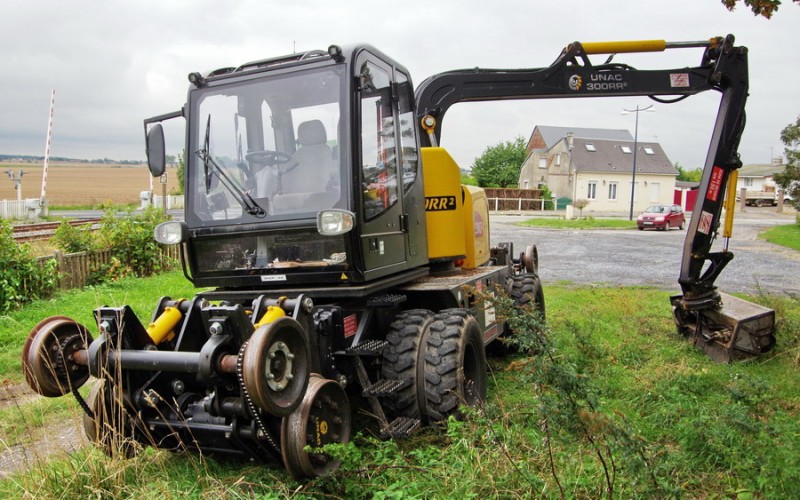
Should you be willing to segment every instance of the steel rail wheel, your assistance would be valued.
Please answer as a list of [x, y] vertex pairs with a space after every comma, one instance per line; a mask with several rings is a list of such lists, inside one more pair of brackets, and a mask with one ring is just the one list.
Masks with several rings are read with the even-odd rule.
[[310, 373], [310, 348], [307, 335], [302, 326], [295, 320], [289, 317], [282, 317], [273, 322], [258, 328], [251, 337], [245, 350], [242, 365], [244, 383], [250, 397], [257, 406], [268, 413], [277, 416], [287, 416], [299, 406], [308, 385]]
[[526, 247], [526, 251], [522, 254], [521, 259], [524, 266], [526, 272], [535, 274], [538, 273], [539, 260], [538, 251], [536, 245], [530, 245]]
[[336, 470], [341, 462], [333, 459], [328, 455], [314, 451], [306, 452], [305, 447], [320, 448], [327, 444], [346, 443], [350, 440], [351, 426], [351, 417], [349, 401], [344, 389], [336, 382], [312, 373], [308, 389], [299, 407], [291, 414], [283, 419], [281, 429], [281, 445], [284, 464], [292, 476], [297, 479], [318, 477]]
[[131, 458], [136, 455], [138, 445], [133, 438], [134, 434], [132, 424], [132, 420], [125, 409], [122, 394], [104, 380], [98, 380], [90, 390], [86, 401], [94, 416], [85, 413], [82, 418], [84, 431], [89, 441], [97, 446], [109, 457]]
[[64, 316], [54, 316], [41, 321], [31, 330], [22, 350], [22, 365], [27, 383], [36, 392], [47, 397], [59, 397], [82, 386], [89, 378], [88, 367], [74, 362], [73, 355], [78, 350], [87, 349], [92, 340], [92, 336], [86, 328], [72, 319]]

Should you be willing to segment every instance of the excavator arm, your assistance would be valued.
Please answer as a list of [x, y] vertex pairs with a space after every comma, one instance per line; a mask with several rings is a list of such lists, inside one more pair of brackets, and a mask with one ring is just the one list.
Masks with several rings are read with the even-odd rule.
[[[581, 98], [590, 97], [647, 96], [661, 103], [673, 103], [700, 92], [715, 90], [721, 93], [720, 104], [703, 172], [700, 188], [684, 245], [679, 281], [683, 293], [672, 298], [673, 314], [678, 330], [717, 361], [727, 361], [754, 356], [774, 346], [774, 311], [716, 291], [715, 280], [734, 256], [727, 248], [731, 234], [736, 173], [741, 166], [737, 148], [745, 125], [745, 106], [748, 93], [748, 52], [746, 47], [735, 46], [733, 35], [699, 42], [666, 42], [658, 40], [569, 44], [548, 68], [509, 70], [476, 68], [446, 72], [427, 78], [416, 90], [416, 102], [423, 146], [438, 146], [444, 115], [454, 103], [514, 99]], [[638, 70], [626, 64], [612, 62], [615, 53], [650, 52], [701, 46], [704, 50], [700, 64], [696, 67], [661, 70]], [[730, 189], [724, 231], [724, 249], [712, 253], [712, 245], [718, 235], [726, 197]], [[603, 64], [593, 65], [589, 55], [612, 54]]]

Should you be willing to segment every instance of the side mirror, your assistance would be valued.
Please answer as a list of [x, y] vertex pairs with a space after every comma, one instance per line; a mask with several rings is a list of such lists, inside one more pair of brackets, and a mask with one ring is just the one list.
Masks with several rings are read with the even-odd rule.
[[146, 150], [148, 165], [150, 172], [153, 177], [160, 177], [165, 172], [165, 142], [163, 129], [161, 124], [155, 124], [148, 132], [146, 138]]

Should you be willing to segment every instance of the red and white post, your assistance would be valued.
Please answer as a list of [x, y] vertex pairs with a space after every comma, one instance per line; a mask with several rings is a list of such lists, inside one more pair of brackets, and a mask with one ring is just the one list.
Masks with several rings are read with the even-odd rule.
[[54, 109], [55, 89], [52, 89], [51, 96], [47, 131], [46, 144], [43, 167], [42, 181], [40, 197], [40, 205], [44, 207], [45, 201], [47, 177], [51, 143], [53, 121]]

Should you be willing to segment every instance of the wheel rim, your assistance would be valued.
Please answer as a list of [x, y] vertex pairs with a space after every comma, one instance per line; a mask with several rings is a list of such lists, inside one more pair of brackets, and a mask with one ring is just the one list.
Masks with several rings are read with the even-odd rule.
[[259, 408], [275, 416], [286, 416], [293, 412], [300, 404], [309, 382], [310, 368], [309, 370], [310, 350], [306, 333], [297, 321], [288, 317], [284, 317], [259, 328], [251, 337], [244, 353], [242, 372], [244, 383], [250, 397]]
[[281, 429], [281, 450], [286, 468], [296, 479], [318, 477], [336, 470], [341, 462], [325, 454], [305, 451], [305, 447], [320, 448], [328, 444], [346, 443], [350, 440], [351, 426], [350, 404], [346, 394], [339, 384], [332, 380], [325, 379], [316, 374], [312, 374], [303, 401], [294, 412], [283, 418]]
[[31, 330], [22, 351], [22, 365], [27, 383], [36, 392], [47, 397], [59, 397], [74, 389], [80, 388], [89, 378], [88, 366], [74, 363], [73, 356], [76, 351], [87, 348], [92, 341], [91, 335], [84, 326], [65, 316], [54, 316], [41, 321]]

